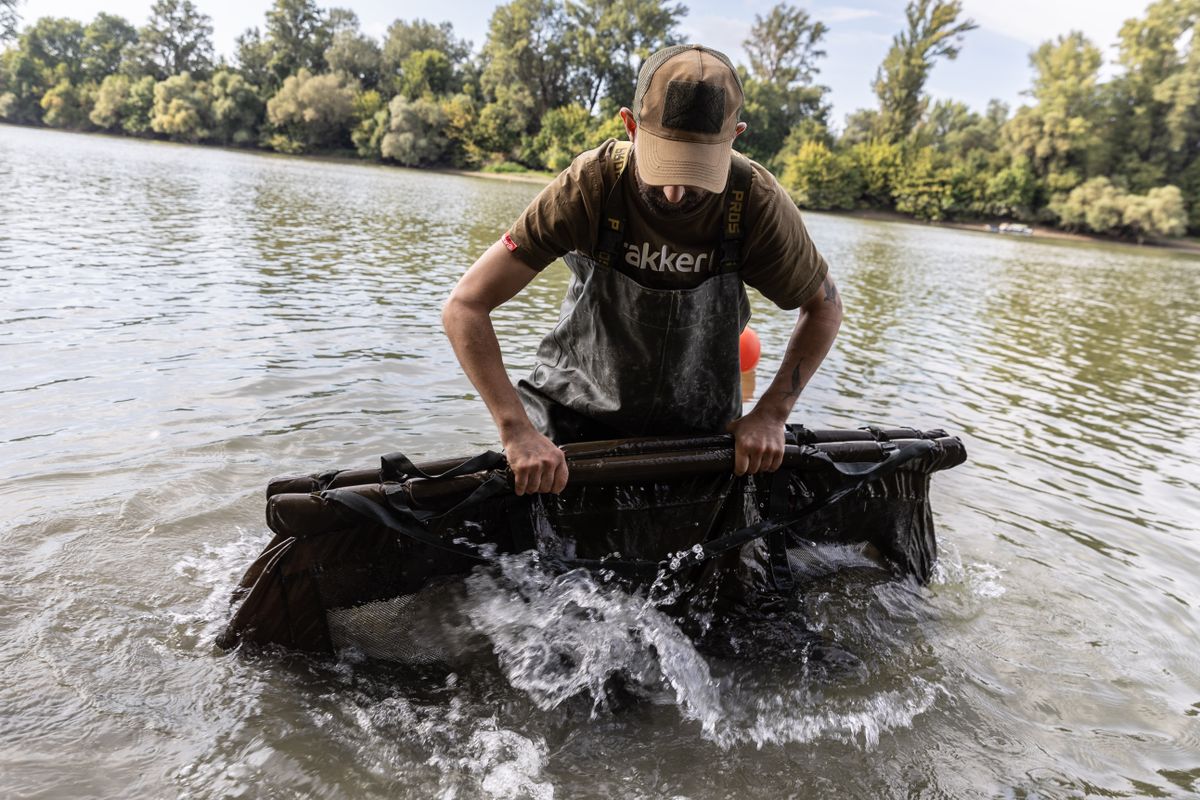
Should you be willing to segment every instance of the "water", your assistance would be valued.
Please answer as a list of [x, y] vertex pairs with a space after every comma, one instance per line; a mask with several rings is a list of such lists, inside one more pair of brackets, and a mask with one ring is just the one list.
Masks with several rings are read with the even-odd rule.
[[[551, 578], [519, 558], [474, 577], [449, 600], [467, 658], [450, 673], [409, 673], [345, 652], [339, 660], [222, 655], [213, 645], [233, 582], [266, 540], [261, 489], [273, 474], [366, 464], [396, 448], [420, 459], [495, 447], [492, 425], [440, 332], [439, 306], [456, 278], [535, 194], [535, 185], [0, 127], [0, 783], [5, 797], [972, 797], [1185, 797], [1200, 794], [1200, 668], [1197, 653], [1200, 481], [1200, 259], [1155, 250], [1043, 242], [808, 214], [809, 228], [842, 287], [848, 317], [836, 348], [792, 417], [815, 428], [887, 423], [945, 428], [965, 438], [972, 460], [935, 478], [934, 502], [943, 556], [932, 586], [827, 578], [804, 597], [804, 621], [845, 657], [831, 669], [807, 650], [762, 664], [704, 658], [649, 605], [585, 574]], [[556, 265], [496, 316], [510, 371], [523, 374], [565, 288], [565, 269]], [[760, 385], [776, 364], [792, 319], [754, 296], [755, 325], [765, 346]], [[605, 706], [603, 682], [619, 670], [640, 700], [621, 710]], [[855, 553], [829, 549], [822, 559], [853, 564]]]

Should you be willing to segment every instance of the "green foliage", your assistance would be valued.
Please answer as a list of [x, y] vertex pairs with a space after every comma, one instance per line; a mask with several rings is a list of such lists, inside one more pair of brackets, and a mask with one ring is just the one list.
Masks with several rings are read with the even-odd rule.
[[785, 88], [796, 84], [811, 85], [818, 71], [816, 61], [827, 54], [818, 47], [828, 28], [824, 23], [811, 20], [807, 12], [784, 3], [777, 3], [765, 18], [757, 14], [749, 36], [743, 43], [750, 60], [750, 71], [759, 80]]
[[200, 12], [191, 0], [156, 0], [151, 7], [149, 23], [140, 30], [136, 51], [142, 72], [153, 75], [160, 80], [187, 72], [199, 76], [207, 75], [211, 69], [213, 55], [211, 18]]
[[423, 50], [413, 52], [402, 62], [399, 94], [408, 99], [413, 99], [430, 94], [440, 95], [453, 91], [455, 75], [452, 64], [446, 54], [437, 50]]
[[448, 22], [434, 24], [422, 19], [418, 19], [411, 22], [396, 20], [388, 29], [382, 51], [383, 68], [388, 75], [398, 77], [403, 63], [409, 56], [416, 52], [430, 50], [441, 52], [446, 55], [451, 64], [457, 66], [466, 61], [471, 53], [468, 44], [455, 38], [452, 25]]
[[[16, 38], [18, 25], [20, 18], [16, 8], [19, 0], [0, 0], [0, 43]], [[4, 118], [3, 109], [0, 109], [0, 118]]]
[[252, 84], [265, 90], [276, 87], [274, 74], [270, 68], [271, 51], [270, 44], [264, 40], [258, 28], [250, 28], [235, 39], [235, 60], [239, 72]]
[[40, 102], [43, 112], [42, 122], [51, 127], [70, 129], [81, 129], [89, 123], [88, 116], [91, 110], [92, 98], [88, 87], [75, 87], [68, 80], [63, 80], [44, 94]]
[[357, 122], [351, 133], [351, 139], [358, 154], [362, 157], [378, 161], [381, 157], [381, 143], [388, 127], [389, 118], [387, 106], [379, 92], [374, 90], [367, 90], [356, 95], [354, 101], [354, 116]]
[[972, 20], [957, 21], [962, 9], [960, 0], [910, 0], [906, 8], [907, 29], [893, 38], [893, 43], [877, 73], [873, 88], [881, 106], [876, 133], [888, 142], [900, 142], [910, 134], [924, 113], [928, 100], [924, 93], [924, 86], [936, 58], [954, 60], [958, 54], [963, 34], [977, 27]]
[[96, 83], [121, 70], [133, 52], [138, 40], [137, 30], [123, 17], [101, 12], [84, 30], [82, 48], [82, 59], [81, 68], [84, 79]]
[[816, 209], [850, 209], [855, 207], [862, 192], [862, 179], [852, 158], [845, 153], [835, 152], [824, 142], [812, 139], [803, 141], [790, 141], [787, 149], [777, 158], [783, 165], [780, 182], [800, 207]]
[[264, 107], [257, 90], [240, 74], [227, 70], [219, 70], [213, 74], [210, 85], [212, 125], [212, 136], [217, 142], [242, 146], [253, 144], [257, 138], [257, 133], [263, 121]]
[[128, 96], [124, 107], [121, 127], [127, 133], [134, 135], [143, 135], [152, 131], [152, 123], [157, 83], [153, 77], [147, 75], [140, 78], [130, 84]]
[[874, 140], [852, 145], [848, 151], [849, 157], [862, 181], [862, 198], [866, 205], [877, 208], [889, 208], [893, 206], [895, 188], [903, 168], [901, 147], [896, 144], [880, 140]]
[[[637, 72], [644, 60], [657, 50], [682, 41], [676, 27], [688, 10], [681, 4], [671, 4], [658, 0], [575, 0], [562, 4], [566, 23], [563, 57], [568, 60], [572, 76], [569, 83], [569, 95], [563, 102], [576, 104], [593, 113], [599, 108], [605, 112], [632, 105], [636, 84]], [[545, 13], [553, 15], [555, 4], [544, 4]], [[559, 20], [556, 14], [550, 25], [558, 24]]]
[[212, 132], [211, 109], [208, 84], [195, 80], [189, 72], [169, 77], [157, 83], [154, 88], [154, 104], [150, 124], [152, 130], [176, 141], [196, 142], [209, 138]]
[[[480, 115], [481, 124], [486, 123], [489, 131], [485, 136], [494, 142], [496, 151], [509, 151], [522, 133], [534, 130], [537, 122], [550, 109], [569, 104], [571, 97], [570, 27], [562, 6], [555, 0], [513, 0], [495, 9], [490, 22], [489, 36], [481, 54], [485, 65], [481, 75], [482, 88], [490, 96], [495, 97], [496, 109], [484, 108]], [[496, 118], [497, 113], [521, 114], [520, 119], [504, 121]]]
[[28, 57], [39, 74], [39, 85], [47, 90], [65, 80], [75, 84], [83, 80], [83, 55], [84, 27], [78, 22], [69, 18], [42, 17], [27, 29], [19, 38], [19, 47]]
[[984, 205], [979, 209], [982, 214], [1002, 216], [1025, 220], [1032, 219], [1034, 203], [1037, 195], [1037, 178], [1026, 159], [1016, 159], [987, 179], [984, 196]]
[[1101, 108], [1097, 85], [1101, 58], [1099, 50], [1078, 32], [1042, 44], [1029, 58], [1035, 71], [1032, 95], [1038, 102], [1035, 106], [1022, 107], [1004, 131], [1014, 157], [1026, 158], [1050, 194], [1069, 191], [1081, 181], [1088, 171], [1088, 164], [1097, 143]]
[[273, 79], [271, 87], [280, 86], [291, 76], [295, 76], [302, 70], [314, 75], [326, 69], [325, 53], [331, 43], [331, 32], [327, 23], [326, 13], [319, 8], [313, 0], [276, 0], [266, 14], [266, 30], [265, 41], [269, 55], [266, 66]]
[[1114, 184], [1106, 177], [1095, 177], [1081, 184], [1064, 197], [1057, 198], [1051, 205], [1052, 211], [1057, 214], [1062, 224], [1068, 228], [1088, 230], [1095, 233], [1125, 235], [1141, 241], [1146, 235], [1179, 236], [1186, 232], [1187, 216], [1181, 191], [1175, 186], [1156, 187], [1144, 195], [1131, 194]]
[[896, 210], [923, 220], [938, 221], [944, 219], [955, 203], [954, 181], [952, 172], [939, 165], [933, 148], [925, 147], [910, 154], [898, 174], [893, 188]]
[[371, 88], [379, 84], [382, 73], [382, 50], [375, 41], [353, 30], [343, 30], [334, 35], [330, 46], [324, 54], [330, 70], [336, 72], [343, 72], [355, 79], [363, 86]]
[[544, 168], [556, 172], [566, 168], [580, 153], [598, 146], [608, 139], [621, 137], [624, 133], [624, 127], [618, 116], [613, 115], [606, 121], [597, 120], [586, 108], [574, 104], [550, 110], [543, 116], [538, 134], [526, 140], [526, 144], [522, 151], [522, 162], [535, 168]]
[[298, 74], [288, 77], [280, 89], [267, 103], [267, 116], [280, 138], [273, 139], [271, 147], [289, 152], [343, 146], [348, 142], [350, 125], [353, 120], [356, 88], [347, 76], [340, 74], [313, 75], [306, 69], [301, 69]]
[[119, 130], [126, 113], [126, 106], [129, 98], [130, 80], [126, 75], [109, 75], [103, 79], [96, 92], [94, 105], [89, 116], [90, 121], [101, 130]]
[[398, 96], [389, 105], [390, 119], [387, 132], [381, 141], [381, 152], [383, 157], [407, 166], [421, 166], [440, 162], [445, 155], [450, 143], [445, 133], [446, 119], [441, 107], [434, 99], [424, 97], [411, 100]]

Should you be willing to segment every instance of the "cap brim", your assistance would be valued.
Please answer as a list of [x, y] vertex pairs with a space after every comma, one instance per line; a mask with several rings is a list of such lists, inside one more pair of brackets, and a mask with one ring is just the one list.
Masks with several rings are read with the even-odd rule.
[[713, 144], [675, 141], [657, 136], [639, 126], [635, 140], [635, 152], [638, 174], [645, 183], [654, 186], [676, 185], [697, 187], [715, 193], [724, 192], [729, 174], [733, 140]]

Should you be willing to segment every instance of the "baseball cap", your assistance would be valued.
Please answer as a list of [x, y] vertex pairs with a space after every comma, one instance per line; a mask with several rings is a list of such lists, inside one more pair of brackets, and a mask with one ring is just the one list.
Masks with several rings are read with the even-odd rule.
[[710, 48], [693, 44], [672, 46], [656, 52], [645, 61], [639, 73], [632, 111], [638, 126], [634, 147], [638, 173], [648, 185], [675, 185], [694, 186], [716, 193], [724, 192], [730, 168], [731, 148], [744, 99], [740, 79], [727, 56]]

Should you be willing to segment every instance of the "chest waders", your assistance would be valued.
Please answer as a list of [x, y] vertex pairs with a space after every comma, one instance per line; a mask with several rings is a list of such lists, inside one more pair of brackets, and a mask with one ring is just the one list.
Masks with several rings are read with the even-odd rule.
[[733, 158], [729, 182], [723, 199], [724, 215], [717, 239], [719, 259], [711, 275], [692, 289], [656, 289], [645, 286], [616, 267], [625, 250], [628, 225], [621, 188], [632, 148], [629, 143], [619, 143], [607, 167], [616, 172], [592, 255], [572, 251], [564, 259], [572, 274], [557, 325], [540, 345], [532, 375], [518, 383], [518, 392], [534, 425], [557, 443], [646, 435], [717, 434], [742, 413], [737, 341], [750, 316], [750, 307], [740, 276], [742, 241], [752, 169], [746, 161]]

